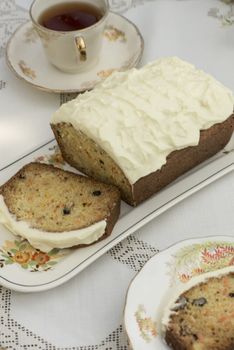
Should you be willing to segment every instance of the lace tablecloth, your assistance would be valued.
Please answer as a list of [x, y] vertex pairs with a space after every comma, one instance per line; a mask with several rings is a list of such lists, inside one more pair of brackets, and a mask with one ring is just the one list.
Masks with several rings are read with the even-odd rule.
[[[234, 221], [233, 217], [234, 203], [234, 189], [233, 172], [220, 179], [168, 211], [116, 246], [77, 276], [62, 286], [46, 292], [31, 294], [22, 294], [0, 287], [0, 345], [6, 349], [79, 350], [128, 350], [127, 339], [123, 326], [123, 313], [126, 291], [131, 280], [150, 257], [159, 251], [183, 239], [221, 234], [234, 235]], [[145, 49], [142, 64], [161, 56], [176, 55], [188, 60], [214, 75], [234, 91], [233, 63], [234, 59], [234, 5], [226, 5], [217, 0], [158, 0], [152, 1], [134, 0], [132, 8], [124, 14], [138, 25], [145, 40]], [[4, 54], [7, 40], [16, 28], [28, 18], [29, 0], [0, 0], [0, 169], [53, 137], [48, 126], [51, 114], [67, 96], [48, 94], [36, 90], [17, 80], [5, 65]]]

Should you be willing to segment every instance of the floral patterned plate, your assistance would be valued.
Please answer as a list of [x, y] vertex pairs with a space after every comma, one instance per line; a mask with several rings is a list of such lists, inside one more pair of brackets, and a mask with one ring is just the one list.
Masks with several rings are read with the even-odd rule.
[[161, 332], [161, 319], [164, 307], [167, 302], [170, 295], [170, 291], [179, 286], [184, 285], [195, 276], [229, 266], [233, 266], [234, 271], [234, 237], [224, 236], [212, 236], [201, 239], [195, 239], [183, 241], [157, 254], [148, 261], [132, 282], [130, 286], [127, 294], [124, 318], [125, 320], [125, 326], [129, 339], [130, 344], [133, 350], [167, 350], [169, 348], [164, 341]]
[[81, 92], [93, 88], [96, 84], [116, 70], [125, 70], [136, 66], [140, 60], [143, 52], [144, 42], [142, 37], [139, 31], [134, 24], [119, 14], [110, 13], [106, 27], [103, 34], [103, 45], [99, 60], [96, 66], [88, 71], [76, 74], [67, 74], [58, 70], [49, 63], [46, 58], [40, 40], [31, 23], [27, 22], [17, 29], [11, 38], [7, 46], [7, 62], [9, 67], [17, 77], [35, 87], [49, 92], [62, 93]]

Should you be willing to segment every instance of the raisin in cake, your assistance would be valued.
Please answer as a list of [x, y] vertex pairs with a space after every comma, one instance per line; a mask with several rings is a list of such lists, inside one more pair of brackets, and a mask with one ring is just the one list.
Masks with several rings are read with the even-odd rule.
[[104, 182], [116, 185], [120, 190], [123, 199], [132, 205], [136, 205], [158, 191], [184, 173], [221, 150], [230, 140], [234, 127], [233, 107], [234, 103], [233, 93], [212, 77], [179, 58], [172, 57], [160, 59], [147, 65], [140, 69], [134, 69], [124, 72], [115, 72], [93, 90], [80, 95], [75, 99], [61, 106], [52, 118], [51, 125], [64, 158], [70, 164], [85, 174]]
[[198, 280], [203, 279], [203, 282], [197, 283], [180, 295], [170, 310], [168, 317], [168, 310], [164, 322], [164, 327], [166, 323], [165, 337], [167, 344], [174, 350], [234, 350], [234, 267], [223, 269], [210, 274], [205, 274], [202, 279], [202, 275]]
[[53, 248], [65, 248], [73, 246], [89, 245], [110, 235], [114, 225], [118, 219], [120, 207], [120, 195], [118, 189], [111, 185], [107, 185], [86, 177], [56, 168], [50, 165], [35, 163], [31, 163], [24, 167], [5, 184], [0, 187], [0, 223], [4, 224], [10, 231], [27, 239], [35, 247], [43, 251], [48, 251]]

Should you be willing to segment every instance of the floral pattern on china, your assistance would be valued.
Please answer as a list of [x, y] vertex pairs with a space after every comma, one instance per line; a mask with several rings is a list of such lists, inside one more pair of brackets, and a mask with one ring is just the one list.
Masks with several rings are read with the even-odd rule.
[[[39, 250], [34, 248], [30, 245], [28, 241], [22, 238], [17, 238], [14, 240], [6, 240], [0, 248], [0, 269], [10, 265], [16, 265], [22, 268], [31, 272], [48, 271], [52, 269], [63, 257], [69, 253], [69, 249], [53, 249], [47, 253], [42, 252]], [[61, 153], [57, 145], [48, 148], [48, 154], [37, 157], [33, 160], [36, 162], [47, 163], [60, 168], [64, 168], [65, 162], [62, 157]]]
[[[208, 242], [189, 245], [182, 248], [176, 252], [176, 253], [167, 264], [168, 270], [168, 274], [170, 277], [170, 288], [174, 287], [179, 284], [185, 284], [195, 276], [197, 276], [207, 272], [211, 272], [229, 266], [234, 266], [234, 243], [222, 241], [218, 242], [206, 241]], [[146, 310], [146, 306], [142, 304], [139, 304], [136, 309], [134, 315], [137, 324], [140, 337], [147, 343], [149, 343], [159, 335], [157, 323], [152, 315], [149, 315]]]
[[52, 249], [49, 253], [45, 253], [38, 250], [34, 248], [29, 244], [27, 240], [18, 238], [19, 239], [5, 241], [0, 250], [0, 268], [3, 268], [9, 265], [15, 264], [22, 268], [31, 272], [47, 271], [52, 269], [53, 266], [57, 264], [59, 260], [67, 254], [67, 250]]
[[171, 275], [171, 285], [180, 282], [185, 283], [195, 276], [199, 275], [203, 273], [214, 271], [222, 268], [228, 266], [234, 265], [234, 243], [220, 242], [209, 242], [209, 241], [204, 244], [195, 244], [181, 249], [175, 256], [171, 261], [169, 274]]

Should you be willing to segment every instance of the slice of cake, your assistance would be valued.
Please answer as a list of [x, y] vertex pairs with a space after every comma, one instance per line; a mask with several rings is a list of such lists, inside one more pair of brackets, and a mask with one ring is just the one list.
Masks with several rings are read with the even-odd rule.
[[93, 90], [80, 95], [75, 99], [63, 105], [53, 116], [51, 125], [64, 158], [67, 162], [85, 174], [104, 182], [116, 185], [120, 190], [123, 199], [132, 205], [137, 205], [190, 169], [212, 156], [223, 148], [229, 141], [234, 129], [233, 107], [234, 103], [233, 93], [212, 77], [179, 58], [172, 57], [157, 60], [140, 69], [134, 69], [124, 72], [115, 72]]
[[191, 280], [192, 284], [190, 288], [179, 295], [175, 303], [166, 308], [163, 322], [165, 330], [165, 338], [168, 345], [175, 350], [234, 350], [234, 267], [222, 269], [212, 273], [205, 274]]
[[54, 248], [65, 248], [75, 246], [88, 245], [106, 237], [110, 234], [118, 218], [120, 209], [120, 195], [118, 189], [113, 186], [101, 183], [89, 178], [56, 168], [50, 165], [35, 163], [30, 163], [24, 167], [6, 183], [0, 187], [0, 222], [15, 234], [26, 238], [34, 247], [46, 252]]

